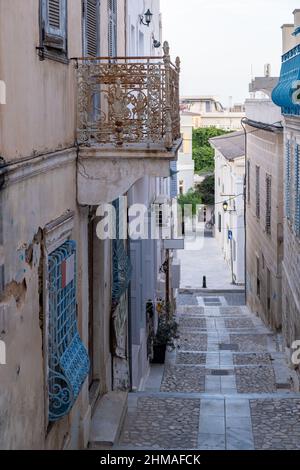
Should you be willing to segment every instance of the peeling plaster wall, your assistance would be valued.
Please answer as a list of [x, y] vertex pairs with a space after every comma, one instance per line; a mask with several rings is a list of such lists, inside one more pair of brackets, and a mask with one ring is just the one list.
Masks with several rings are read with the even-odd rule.
[[[74, 211], [74, 228], [71, 236], [77, 243], [77, 290], [79, 331], [84, 342], [88, 344], [88, 314], [89, 310], [88, 269], [88, 208], [77, 206], [76, 159], [75, 139], [76, 121], [76, 75], [73, 61], [64, 64], [51, 60], [40, 61], [36, 49], [39, 44], [39, 0], [10, 0], [0, 2], [0, 79], [6, 83], [7, 103], [0, 112], [0, 155], [8, 162], [31, 158], [16, 168], [10, 167], [7, 172], [5, 189], [0, 191], [0, 340], [4, 340], [7, 347], [7, 364], [0, 367], [0, 449], [77, 449], [87, 445], [91, 413], [87, 380], [70, 414], [47, 430], [45, 392], [46, 379], [44, 370], [42, 325], [43, 309], [40, 304], [41, 298], [41, 274], [43, 267], [41, 230], [50, 222], [61, 216], [68, 210]], [[111, 389], [110, 323], [111, 293], [111, 244], [103, 243], [99, 259], [99, 295], [97, 307], [97, 327], [95, 331], [95, 353], [98, 364], [98, 375], [102, 394]], [[82, 57], [82, 35], [81, 0], [67, 0], [68, 10], [68, 57]], [[125, 55], [125, 20], [126, 0], [118, 0], [118, 55]], [[101, 55], [107, 55], [108, 14], [108, 0], [101, 0]]]
[[88, 396], [85, 388], [69, 416], [53, 426], [47, 435], [45, 417], [45, 379], [43, 359], [43, 342], [41, 326], [39, 270], [41, 258], [41, 230], [48, 223], [59, 217], [68, 210], [75, 211], [73, 237], [78, 243], [78, 301], [79, 329], [85, 344], [87, 339], [87, 299], [81, 295], [87, 290], [82, 287], [88, 278], [85, 258], [86, 242], [80, 227], [87, 226], [87, 212], [78, 212], [76, 205], [76, 170], [75, 159], [63, 167], [7, 187], [2, 194], [5, 200], [3, 229], [5, 276], [5, 284], [0, 305], [6, 304], [8, 313], [8, 318], [3, 339], [7, 347], [7, 364], [0, 367], [1, 392], [0, 397], [0, 449], [62, 448], [68, 441], [68, 436], [73, 436], [68, 445], [74, 448], [82, 447], [79, 436], [80, 419], [86, 413], [88, 406]]

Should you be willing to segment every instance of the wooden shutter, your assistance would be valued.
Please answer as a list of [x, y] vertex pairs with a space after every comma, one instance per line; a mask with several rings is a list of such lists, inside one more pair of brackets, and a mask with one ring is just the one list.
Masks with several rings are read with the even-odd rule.
[[248, 202], [250, 205], [251, 197], [251, 189], [250, 184], [251, 168], [251, 164], [249, 159], [247, 162], [247, 179], [248, 187], [247, 185], [248, 195], [247, 193]]
[[176, 198], [178, 194], [178, 188], [177, 190], [178, 182], [178, 176], [176, 172], [177, 170], [177, 162], [175, 161], [170, 163], [170, 170], [174, 172], [170, 179], [170, 194], [171, 198]]
[[271, 233], [271, 177], [270, 175], [266, 175], [266, 232], [269, 236]]
[[258, 166], [256, 166], [256, 217], [259, 218], [260, 218], [260, 167]]
[[109, 20], [108, 35], [108, 56], [113, 57], [117, 56], [117, 0], [108, 0], [108, 10], [109, 8], [108, 16]]
[[286, 209], [286, 216], [289, 220], [291, 215], [290, 211], [291, 207], [290, 201], [291, 185], [291, 148], [290, 143], [291, 142], [287, 141], [286, 146], [286, 165], [285, 186], [285, 199], [286, 205], [285, 203]]
[[44, 46], [60, 50], [66, 50], [67, 38], [67, 0], [42, 0], [42, 18], [43, 40], [43, 44]]
[[300, 234], [300, 146], [296, 143], [295, 150], [295, 228], [296, 234], [299, 238]]
[[99, 25], [100, 5], [99, 0], [83, 0], [83, 13], [84, 47], [84, 55], [95, 57], [99, 56], [99, 40], [100, 42]]

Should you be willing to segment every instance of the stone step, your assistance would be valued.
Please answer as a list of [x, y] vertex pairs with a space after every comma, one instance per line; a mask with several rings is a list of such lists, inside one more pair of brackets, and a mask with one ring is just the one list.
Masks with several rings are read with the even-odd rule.
[[[185, 398], [192, 399], [217, 399], [222, 400], [227, 399], [231, 399], [260, 400], [273, 399], [275, 400], [286, 399], [290, 400], [295, 399], [300, 400], [300, 394], [296, 392], [288, 392], [282, 391], [270, 393], [264, 393], [266, 392], [258, 393], [221, 393], [199, 392], [165, 392], [157, 391], [153, 392], [145, 391], [141, 391], [133, 394], [134, 396], [135, 394], [134, 401], [141, 397], [150, 397], [159, 399], [172, 398], [176, 398], [181, 399]], [[129, 401], [131, 398], [129, 393], [129, 395]]]
[[127, 414], [128, 398], [128, 392], [113, 391], [106, 394], [99, 400], [92, 418], [90, 434], [89, 447], [91, 449], [108, 449], [115, 445], [119, 441], [120, 433], [122, 428]]

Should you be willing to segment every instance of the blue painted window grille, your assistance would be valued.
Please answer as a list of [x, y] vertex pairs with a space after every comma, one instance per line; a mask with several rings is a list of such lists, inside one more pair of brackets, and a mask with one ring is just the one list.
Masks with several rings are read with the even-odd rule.
[[170, 163], [170, 173], [171, 177], [170, 180], [170, 194], [171, 198], [176, 198], [178, 195], [178, 181], [177, 166], [177, 162], [175, 161]]
[[116, 237], [112, 243], [112, 258], [113, 274], [112, 295], [112, 299], [114, 304], [118, 304], [122, 296], [128, 288], [130, 283], [132, 272], [132, 268], [129, 257], [127, 253], [126, 247], [123, 239], [120, 239], [120, 227], [123, 227], [125, 209], [120, 205], [120, 200], [116, 200], [113, 204], [116, 212]]
[[300, 146], [297, 144], [295, 147], [295, 230], [298, 237], [300, 236]]
[[286, 205], [285, 203], [286, 211], [286, 215], [287, 219], [290, 219], [291, 215], [291, 206], [290, 202], [291, 196], [291, 148], [290, 143], [291, 142], [287, 141], [286, 146], [286, 172], [285, 185], [285, 189]]
[[49, 256], [48, 264], [49, 298], [48, 367], [49, 421], [57, 421], [69, 413], [77, 398], [88, 374], [90, 365], [87, 351], [80, 338], [77, 325], [76, 278], [76, 243], [72, 241], [67, 241]]

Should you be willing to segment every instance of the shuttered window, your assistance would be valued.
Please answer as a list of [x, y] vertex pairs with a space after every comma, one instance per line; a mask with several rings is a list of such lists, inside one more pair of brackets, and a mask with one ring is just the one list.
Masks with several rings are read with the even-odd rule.
[[48, 1], [49, 9], [49, 23], [50, 27], [60, 30], [61, 23], [60, 12], [60, 0], [50, 0]]
[[178, 182], [177, 167], [177, 163], [176, 161], [172, 161], [170, 165], [171, 174], [170, 183], [170, 194], [171, 198], [176, 198], [178, 194], [177, 188]]
[[259, 218], [260, 218], [260, 167], [258, 166], [256, 166], [256, 217]]
[[117, 56], [117, 0], [108, 0], [108, 17], [109, 21], [108, 30], [108, 54], [111, 58]]
[[291, 213], [290, 195], [291, 191], [291, 148], [290, 143], [291, 142], [287, 141], [286, 146], [286, 165], [285, 186], [285, 199], [286, 199], [285, 203], [286, 211], [286, 215], [287, 219], [290, 219]]
[[67, 48], [67, 0], [40, 0], [41, 28], [41, 44], [44, 49], [44, 52], [47, 57], [52, 54], [57, 55], [62, 54], [66, 54]]
[[100, 47], [100, 33], [99, 29], [100, 17], [100, 0], [83, 0], [82, 4], [83, 6], [83, 24], [84, 46], [84, 56], [96, 57], [99, 55]]
[[266, 177], [266, 233], [269, 235], [271, 235], [271, 199], [272, 195], [271, 193], [272, 189], [272, 185], [271, 181], [272, 181], [271, 177], [272, 176], [267, 174]]
[[248, 160], [247, 163], [247, 195], [248, 202], [250, 205], [251, 193], [250, 184], [251, 168], [250, 160]]
[[295, 228], [296, 234], [299, 238], [300, 236], [300, 146], [297, 144], [295, 147]]

